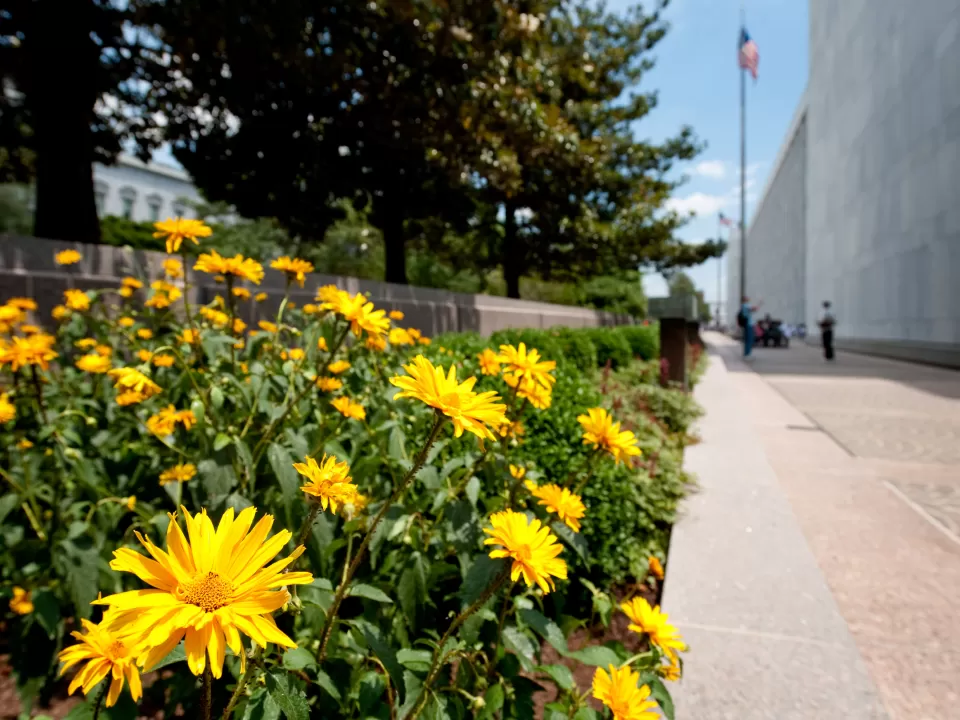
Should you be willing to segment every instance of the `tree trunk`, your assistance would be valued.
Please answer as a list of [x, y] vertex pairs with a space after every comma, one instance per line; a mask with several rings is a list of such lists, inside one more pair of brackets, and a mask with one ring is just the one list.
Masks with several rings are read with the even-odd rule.
[[514, 203], [508, 200], [504, 205], [505, 212], [504, 227], [504, 234], [502, 250], [502, 268], [506, 285], [507, 297], [517, 299], [521, 298], [519, 285], [521, 269], [520, 257], [520, 250], [517, 246], [516, 218], [515, 216], [516, 208]]
[[99, 50], [90, 37], [93, 26], [94, 4], [88, 0], [49, 0], [35, 4], [31, 36], [25, 41], [32, 45], [31, 57], [33, 77], [27, 100], [30, 104], [36, 136], [36, 198], [34, 234], [39, 237], [73, 241], [100, 242], [100, 230], [95, 201], [92, 170], [94, 105], [97, 98], [96, 77], [100, 72]]
[[402, 210], [390, 204], [381, 215], [380, 229], [382, 231], [385, 249], [385, 282], [400, 284], [407, 284], [406, 261], [404, 227], [404, 218]]

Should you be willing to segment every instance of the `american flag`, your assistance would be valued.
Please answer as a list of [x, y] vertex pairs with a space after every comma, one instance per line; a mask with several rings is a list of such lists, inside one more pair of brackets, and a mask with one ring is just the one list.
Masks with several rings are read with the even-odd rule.
[[719, 213], [719, 221], [721, 225], [729, 227], [733, 227], [733, 221], [722, 213]]
[[741, 28], [738, 56], [739, 67], [749, 71], [755, 81], [758, 75], [759, 53], [757, 45], [750, 37], [745, 28]]

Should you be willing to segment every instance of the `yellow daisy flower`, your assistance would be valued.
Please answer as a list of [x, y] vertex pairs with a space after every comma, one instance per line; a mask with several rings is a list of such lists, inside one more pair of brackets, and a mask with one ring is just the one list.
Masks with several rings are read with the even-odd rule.
[[376, 335], [368, 335], [365, 342], [365, 345], [367, 349], [377, 352], [385, 351], [387, 339], [382, 336]]
[[132, 327], [135, 324], [135, 320], [131, 317], [125, 316], [118, 319], [118, 323], [121, 327], [128, 328]]
[[593, 695], [611, 710], [614, 720], [659, 720], [660, 716], [656, 709], [658, 705], [653, 701], [649, 700], [650, 690], [646, 685], [638, 687], [639, 673], [628, 667], [619, 668], [609, 665], [609, 673], [601, 668], [597, 668], [593, 682]]
[[257, 509], [250, 506], [235, 516], [233, 508], [226, 509], [216, 529], [204, 509], [195, 517], [181, 506], [187, 530], [185, 537], [174, 513], [168, 525], [166, 552], [138, 533], [137, 537], [154, 560], [127, 548], [116, 549], [110, 565], [113, 570], [133, 573], [153, 588], [113, 594], [94, 603], [109, 606], [116, 617], [111, 623], [142, 639], [149, 649], [138, 658], [147, 672], [185, 638], [186, 660], [193, 675], [201, 675], [208, 659], [214, 678], [222, 675], [225, 647], [229, 647], [245, 666], [246, 656], [240, 636], [241, 632], [262, 648], [271, 642], [290, 649], [297, 645], [278, 628], [271, 614], [289, 602], [291, 596], [284, 586], [313, 582], [310, 572], [282, 572], [306, 549], [300, 545], [286, 558], [264, 567], [290, 541], [292, 534], [286, 529], [267, 539], [275, 518], [266, 514], [250, 531]]
[[97, 374], [102, 374], [108, 372], [112, 367], [112, 363], [109, 357], [105, 357], [96, 353], [92, 353], [81, 356], [75, 363], [76, 367], [82, 371]]
[[411, 364], [404, 366], [407, 376], [396, 376], [389, 379], [391, 383], [403, 391], [395, 395], [395, 399], [408, 398], [418, 399], [447, 416], [453, 421], [455, 436], [460, 437], [465, 430], [485, 439], [495, 439], [493, 434], [487, 426], [498, 428], [506, 421], [504, 414], [507, 406], [497, 403], [500, 399], [495, 391], [475, 393], [472, 389], [476, 382], [476, 377], [470, 377], [462, 383], [457, 383], [455, 363], [450, 366], [449, 372], [445, 375], [442, 367], [436, 367], [424, 356], [418, 355]]
[[112, 356], [113, 350], [110, 346], [103, 344], [99, 344], [94, 348], [94, 352], [104, 357], [108, 357]]
[[668, 622], [668, 615], [661, 612], [659, 606], [651, 607], [648, 601], [641, 597], [634, 597], [629, 601], [621, 604], [621, 608], [631, 621], [629, 629], [639, 633], [647, 635], [651, 643], [657, 646], [670, 658], [676, 658], [678, 651], [685, 651], [687, 648], [681, 637], [677, 628]]
[[180, 342], [184, 344], [191, 345], [196, 344], [200, 342], [200, 333], [196, 330], [195, 330], [186, 327], [178, 337]]
[[[149, 398], [162, 392], [161, 388], [148, 377], [138, 370], [128, 367], [111, 369], [108, 374], [115, 379], [115, 386], [120, 393], [117, 398], [118, 404], [132, 404]], [[140, 400], [134, 399], [134, 395], [138, 396]], [[125, 402], [120, 402], [122, 397]]]
[[504, 371], [505, 377], [509, 377], [517, 381], [528, 378], [550, 390], [557, 379], [551, 373], [556, 367], [556, 361], [543, 361], [537, 350], [532, 348], [528, 350], [522, 341], [518, 347], [507, 345], [500, 345], [500, 360], [505, 366]]
[[323, 351], [329, 351], [328, 345], [325, 337], [321, 337], [318, 339], [317, 344], [318, 350]]
[[640, 455], [641, 451], [636, 445], [636, 438], [633, 432], [627, 431], [620, 431], [620, 423], [614, 421], [605, 409], [597, 407], [588, 409], [587, 414], [578, 416], [578, 420], [584, 429], [583, 443], [609, 452], [617, 463], [630, 457]]
[[350, 470], [347, 462], [337, 462], [337, 457], [324, 455], [318, 465], [314, 457], [305, 457], [306, 462], [292, 464], [298, 473], [308, 479], [307, 484], [299, 488], [306, 494], [317, 498], [325, 511], [329, 506], [331, 512], [336, 512], [338, 505], [351, 502], [358, 496], [358, 489], [349, 475]]
[[351, 364], [345, 360], [340, 360], [332, 363], [328, 365], [328, 371], [336, 375], [341, 374], [350, 368]]
[[154, 223], [155, 230], [153, 238], [166, 238], [166, 251], [171, 254], [179, 251], [183, 240], [189, 240], [195, 244], [199, 244], [198, 239], [209, 237], [212, 233], [212, 229], [201, 220], [178, 217]]
[[665, 575], [663, 566], [658, 558], [652, 555], [648, 560], [648, 566], [650, 574], [654, 576], [657, 579], [662, 581], [664, 579]]
[[19, 328], [22, 333], [26, 335], [30, 335], [37, 334], [41, 332], [41, 328], [38, 326], [30, 324], [24, 324]]
[[512, 387], [517, 387], [517, 397], [523, 400], [527, 400], [531, 405], [537, 409], [542, 410], [548, 409], [552, 402], [552, 394], [550, 389], [528, 377], [519, 379], [514, 376], [504, 375], [505, 382]]
[[313, 264], [305, 260], [286, 256], [282, 256], [271, 262], [271, 268], [285, 273], [288, 277], [289, 282], [296, 281], [301, 288], [303, 288], [306, 274], [314, 271]]
[[265, 292], [259, 292], [261, 293], [257, 293], [254, 297], [254, 300], [259, 303], [265, 301], [269, 295]]
[[526, 468], [522, 466], [518, 466], [513, 464], [509, 464], [509, 471], [512, 477], [517, 480], [521, 479], [525, 476], [526, 472]]
[[9, 602], [9, 607], [11, 611], [17, 614], [22, 615], [31, 614], [34, 610], [34, 606], [32, 600], [32, 593], [19, 586], [12, 587], [13, 596]]
[[124, 504], [129, 511], [134, 511], [136, 506], [136, 496], [130, 495], [126, 500]]
[[139, 360], [144, 363], [148, 362], [153, 358], [153, 353], [146, 349], [140, 349], [136, 354]]
[[361, 293], [351, 296], [344, 292], [338, 291], [329, 303], [324, 303], [325, 307], [332, 309], [350, 323], [352, 332], [358, 337], [365, 331], [371, 334], [380, 335], [387, 333], [390, 323], [384, 310], [375, 310], [373, 304]]
[[23, 311], [34, 311], [38, 309], [37, 303], [33, 299], [24, 297], [14, 297], [7, 300], [7, 305], [11, 306]]
[[62, 320], [70, 315], [70, 310], [66, 306], [62, 305], [58, 305], [53, 308], [51, 312], [51, 316], [56, 320]]
[[262, 265], [256, 261], [238, 254], [231, 258], [223, 257], [214, 250], [209, 253], [204, 253], [199, 256], [193, 269], [210, 274], [229, 275], [259, 285], [263, 278], [264, 272]]
[[141, 328], [137, 330], [137, 336], [141, 339], [148, 340], [153, 338], [153, 333], [151, 329], [145, 328]]
[[404, 319], [404, 313], [398, 310], [394, 310], [389, 312], [388, 317], [392, 320], [400, 321]]
[[158, 483], [162, 486], [174, 482], [184, 483], [196, 476], [197, 471], [195, 465], [189, 463], [185, 464], [178, 464], [161, 472]]
[[668, 681], [675, 682], [680, 680], [682, 673], [681, 667], [676, 663], [669, 661], [669, 662], [658, 667], [657, 672], [659, 676]]
[[319, 310], [318, 306], [311, 303], [306, 303], [302, 309], [304, 314], [309, 315], [316, 314]]
[[333, 392], [341, 389], [343, 385], [342, 381], [337, 378], [322, 376], [317, 378], [316, 385], [322, 392]]
[[165, 354], [159, 354], [152, 357], [153, 364], [157, 367], [170, 367], [175, 363], [175, 358], [173, 355]]
[[236, 297], [243, 300], [249, 300], [251, 297], [251, 292], [246, 288], [241, 287], [237, 287], [232, 289], [232, 294]]
[[363, 420], [367, 417], [364, 407], [360, 404], [355, 402], [344, 396], [340, 396], [331, 401], [332, 406], [339, 411], [345, 417], [359, 420]]
[[97, 346], [98, 343], [96, 339], [90, 338], [84, 338], [75, 342], [74, 345], [76, 347], [83, 350], [89, 350]]
[[87, 311], [90, 307], [90, 299], [86, 292], [78, 289], [69, 289], [64, 291], [65, 304], [69, 309], [77, 311]]
[[277, 333], [277, 326], [275, 323], [264, 320], [258, 321], [258, 326], [263, 330], [270, 333]]
[[485, 348], [482, 353], [477, 355], [479, 361], [482, 374], [490, 376], [494, 376], [499, 375], [501, 368], [501, 358], [491, 348]]
[[178, 423], [183, 425], [185, 430], [190, 430], [196, 422], [196, 418], [194, 414], [191, 410], [182, 410], [178, 411], [175, 406], [171, 404], [150, 417], [145, 424], [150, 431], [159, 437], [165, 437], [173, 433]]
[[519, 440], [526, 433], [521, 421], [517, 420], [515, 421], [506, 421], [499, 429], [499, 433], [502, 438], [515, 439]]
[[17, 444], [17, 448], [21, 450], [26, 450], [34, 447], [34, 443], [25, 438], [20, 440]]
[[394, 328], [389, 331], [388, 339], [391, 345], [399, 346], [402, 345], [412, 345], [416, 343], [405, 328]]
[[97, 684], [109, 676], [110, 684], [106, 699], [106, 706], [111, 707], [115, 704], [126, 680], [129, 685], [132, 699], [137, 702], [142, 694], [141, 677], [135, 662], [142, 648], [131, 642], [130, 638], [110, 627], [110, 619], [106, 617], [101, 624], [97, 625], [85, 619], [80, 619], [87, 633], [74, 632], [70, 633], [79, 643], [60, 651], [59, 658], [63, 664], [58, 675], [63, 676], [67, 670], [83, 660], [87, 664], [75, 675], [68, 688], [69, 695], [81, 687], [85, 695], [89, 694]]
[[143, 288], [143, 283], [138, 279], [133, 277], [124, 277], [121, 281], [121, 286], [129, 288], [135, 290]]
[[62, 266], [71, 265], [79, 262], [82, 258], [81, 254], [76, 250], [72, 249], [68, 249], [55, 253], [54, 257], [55, 263]]
[[163, 268], [165, 276], [175, 279], [183, 277], [183, 266], [180, 260], [173, 258], [168, 258], [163, 261]]
[[9, 344], [0, 348], [0, 366], [9, 364], [12, 371], [16, 372], [22, 367], [34, 365], [44, 370], [48, 369], [50, 361], [58, 357], [58, 353], [52, 348], [56, 341], [55, 337], [41, 333], [27, 337], [14, 337]]
[[555, 535], [537, 519], [528, 520], [526, 514], [510, 510], [506, 510], [492, 514], [490, 520], [492, 528], [484, 528], [483, 532], [491, 536], [484, 540], [484, 545], [498, 545], [502, 548], [493, 550], [488, 554], [493, 559], [512, 558], [511, 578], [514, 582], [522, 575], [527, 587], [536, 583], [546, 594], [555, 588], [553, 577], [567, 579], [567, 567], [565, 561], [557, 557], [563, 550]]
[[581, 526], [579, 521], [584, 517], [586, 509], [579, 495], [572, 493], [568, 488], [561, 488], [557, 485], [552, 483], [539, 486], [529, 482], [527, 486], [531, 493], [548, 512], [556, 514], [558, 518], [575, 532], [579, 532]]
[[0, 395], [0, 424], [6, 423], [16, 418], [16, 410], [14, 405], [9, 401], [7, 392]]

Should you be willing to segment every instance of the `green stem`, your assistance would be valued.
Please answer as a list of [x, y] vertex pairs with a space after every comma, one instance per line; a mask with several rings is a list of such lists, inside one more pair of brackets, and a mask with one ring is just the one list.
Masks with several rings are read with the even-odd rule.
[[222, 720], [229, 720], [245, 688], [249, 681], [256, 666], [256, 662], [262, 652], [262, 648], [258, 645], [254, 645], [252, 656], [248, 658], [245, 670], [239, 679], [234, 691], [223, 713]]
[[297, 537], [297, 546], [304, 545], [311, 531], [313, 525], [322, 507], [319, 502], [314, 502], [307, 517], [305, 518]]
[[430, 669], [413, 709], [406, 720], [415, 720], [423, 710], [426, 703], [429, 689], [442, 667], [443, 653], [446, 643], [455, 631], [473, 614], [482, 607], [500, 588], [506, 580], [509, 574], [509, 566], [500, 575], [481, 595], [475, 602], [457, 616], [441, 638], [434, 652]]
[[98, 720], [106, 694], [111, 683], [111, 679], [108, 675], [103, 682], [103, 686], [97, 695], [95, 702], [92, 716], [92, 720]]
[[490, 656], [490, 660], [488, 668], [488, 675], [492, 677], [492, 672], [494, 667], [502, 640], [502, 633], [504, 624], [511, 605], [510, 600], [511, 595], [516, 582], [514, 581], [507, 592], [504, 600], [504, 604], [499, 616], [498, 623], [498, 628], [496, 638], [496, 643]]
[[347, 567], [330, 608], [321, 635], [318, 663], [322, 663], [326, 656], [326, 650], [330, 635], [341, 604], [345, 596], [347, 588], [360, 564], [378, 526], [390, 508], [398, 499], [422, 467], [425, 462], [429, 450], [435, 441], [446, 418], [438, 413], [437, 418], [424, 446], [418, 455], [413, 465], [398, 485], [391, 496], [384, 504], [373, 520], [356, 553]]
[[211, 720], [212, 714], [212, 671], [210, 665], [210, 661], [206, 663], [202, 678], [201, 700], [200, 707], [200, 716], [202, 720]]

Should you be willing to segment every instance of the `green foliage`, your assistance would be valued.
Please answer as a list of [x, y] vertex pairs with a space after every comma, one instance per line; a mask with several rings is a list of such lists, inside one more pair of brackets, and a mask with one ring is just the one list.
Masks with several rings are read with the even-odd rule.
[[[32, 192], [28, 186], [15, 184], [1, 184], [0, 189], [0, 233], [7, 233], [23, 235], [27, 235], [32, 232], [33, 222], [33, 215], [29, 208], [29, 202]], [[0, 173], [4, 164], [0, 156]]]
[[599, 327], [601, 328], [591, 328], [584, 331], [595, 345], [597, 352], [597, 361], [600, 366], [606, 366], [608, 362], [615, 369], [629, 364], [633, 356], [630, 345], [625, 337], [615, 328]]
[[598, 357], [597, 348], [586, 332], [562, 327], [560, 330], [552, 329], [548, 332], [557, 339], [564, 357], [575, 365], [580, 371], [588, 373], [598, 366]]
[[649, 360], [658, 358], [660, 353], [659, 342], [659, 326], [655, 322], [641, 325], [627, 325], [618, 327], [617, 332], [625, 338], [630, 347], [632, 355], [643, 360]]
[[494, 332], [490, 337], [490, 346], [495, 349], [504, 344], [511, 344], [517, 346], [522, 342], [528, 348], [536, 348], [544, 359], [554, 359], [559, 363], [567, 359], [563, 352], [563, 346], [559, 339], [548, 330], [532, 329], [506, 329]]
[[592, 278], [584, 284], [584, 299], [588, 305], [597, 309], [615, 313], [622, 313], [641, 318], [647, 314], [647, 303], [639, 273], [633, 272], [622, 277], [610, 276], [601, 276]]
[[102, 244], [120, 247], [129, 246], [135, 249], [159, 251], [165, 251], [165, 243], [163, 239], [152, 237], [155, 230], [151, 222], [138, 222], [117, 216], [107, 216], [100, 219], [101, 239]]
[[694, 421], [702, 415], [702, 409], [690, 394], [652, 384], [636, 386], [635, 392], [638, 402], [642, 402], [671, 432], [679, 434], [687, 434]]

